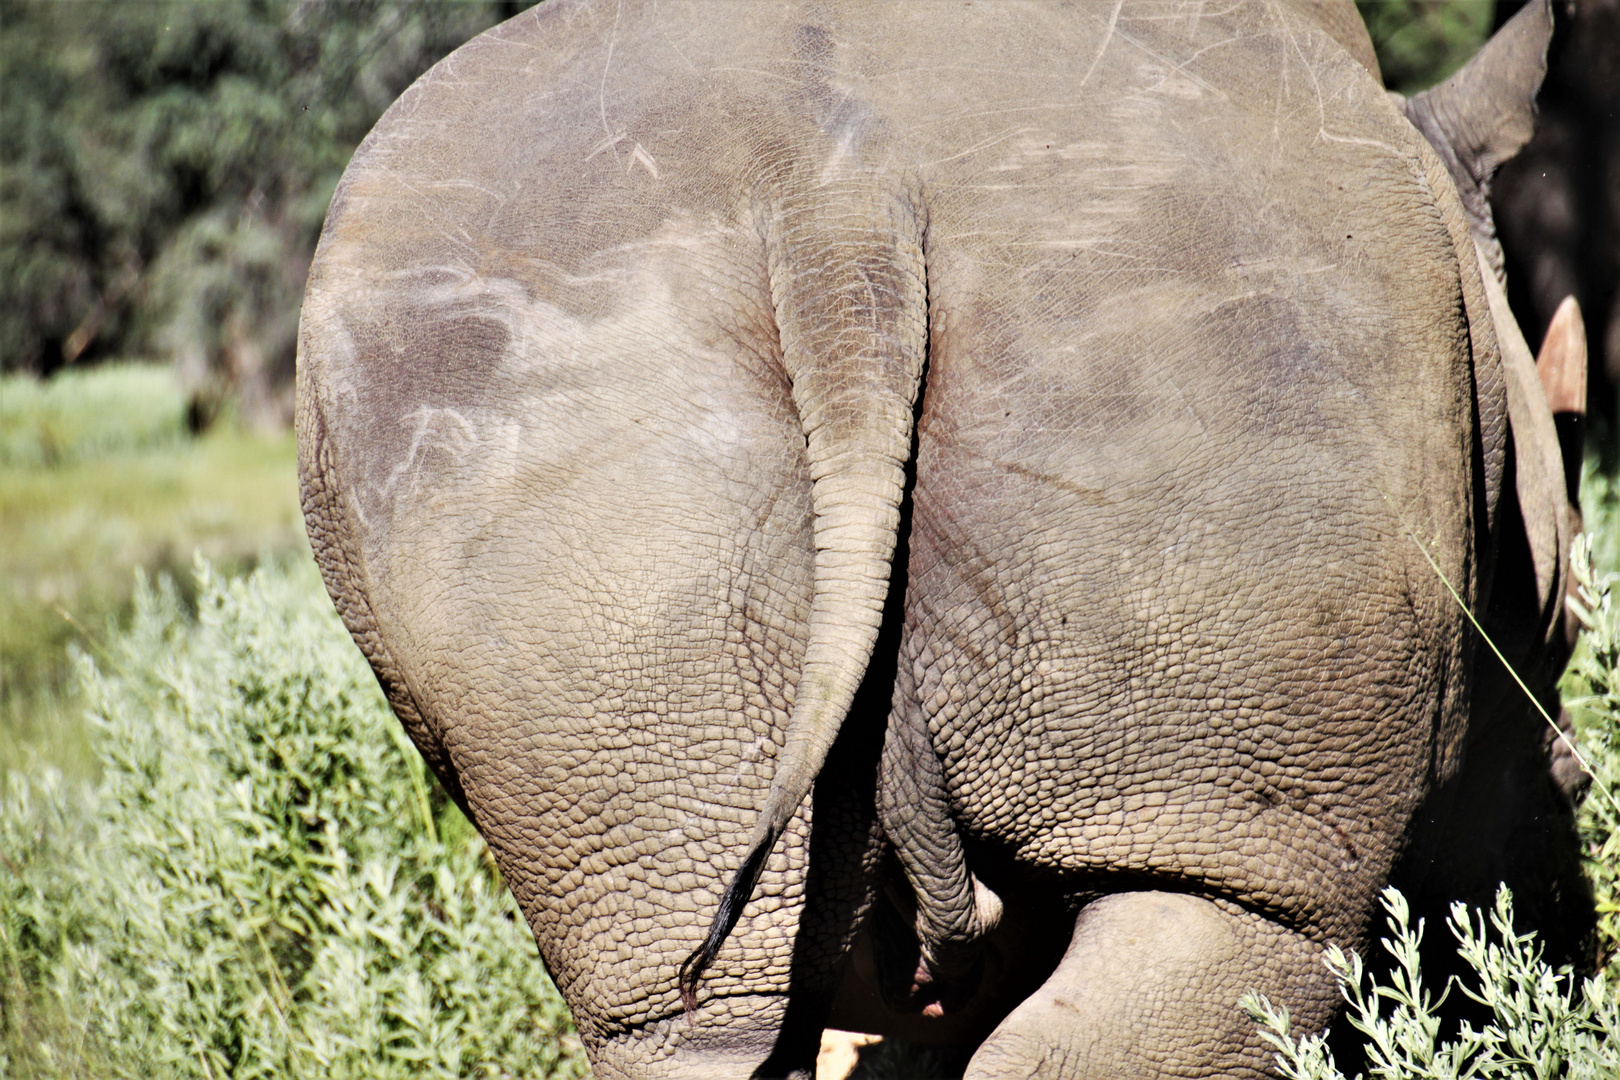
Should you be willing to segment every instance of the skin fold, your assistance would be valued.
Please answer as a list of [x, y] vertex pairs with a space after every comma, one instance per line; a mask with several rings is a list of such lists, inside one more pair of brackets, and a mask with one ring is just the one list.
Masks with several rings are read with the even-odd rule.
[[[1474, 153], [1385, 93], [1350, 3], [600, 2], [553, 0], [470, 42], [423, 77], [372, 131], [338, 188], [309, 280], [300, 334], [298, 431], [306, 522], [330, 593], [412, 739], [488, 842], [575, 1017], [598, 1078], [810, 1076], [824, 1023], [977, 1046], [971, 1077], [1256, 1075], [1265, 1061], [1237, 997], [1258, 989], [1320, 1029], [1338, 1000], [1319, 955], [1328, 941], [1361, 949], [1379, 888], [1404, 873], [1446, 900], [1445, 840], [1480, 792], [1464, 781], [1481, 671], [1476, 640], [1426, 554], [1470, 603], [1543, 628], [1571, 524], [1561, 474], [1542, 493], [1551, 420], [1525, 345], [1499, 346], [1489, 262], [1448, 165]], [[1572, 843], [1538, 744], [1515, 712], [1498, 723], [1550, 852]], [[1547, 670], [1554, 636], [1536, 630], [1521, 644]], [[1529, 887], [1563, 877], [1553, 857], [1522, 874]]]

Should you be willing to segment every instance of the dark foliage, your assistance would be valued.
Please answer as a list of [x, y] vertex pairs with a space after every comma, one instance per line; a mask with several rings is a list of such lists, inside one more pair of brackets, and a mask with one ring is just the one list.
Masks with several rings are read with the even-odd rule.
[[1387, 88], [1409, 95], [1443, 80], [1466, 61], [1490, 34], [1493, 13], [1491, 0], [1355, 0], [1373, 41]]
[[[1533, 347], [1539, 342], [1560, 301], [1574, 294], [1582, 306], [1588, 337], [1589, 359], [1588, 409], [1594, 437], [1589, 444], [1600, 456], [1600, 467], [1610, 474], [1620, 467], [1620, 332], [1620, 232], [1620, 0], [1581, 0], [1574, 6], [1554, 0], [1557, 28], [1550, 52], [1548, 78], [1539, 97], [1536, 135], [1521, 154], [1502, 168], [1493, 188], [1492, 202], [1507, 261], [1510, 301]], [[1523, 0], [1497, 0], [1497, 23], [1505, 22], [1522, 4]]]
[[112, 355], [147, 354], [174, 358], [189, 386], [205, 399], [229, 389], [249, 420], [270, 421], [285, 413], [298, 305], [311, 252], [332, 190], [355, 146], [394, 98], [439, 57], [522, 6], [488, 0], [252, 0], [108, 2], [104, 0], [0, 0], [0, 366], [46, 374], [62, 365]]

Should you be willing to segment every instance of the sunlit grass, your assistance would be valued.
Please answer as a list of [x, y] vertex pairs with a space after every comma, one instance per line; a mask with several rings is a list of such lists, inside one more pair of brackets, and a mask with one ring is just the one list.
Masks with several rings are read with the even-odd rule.
[[0, 761], [14, 762], [37, 756], [78, 775], [91, 766], [74, 707], [63, 702], [70, 642], [92, 651], [109, 618], [127, 611], [138, 567], [188, 583], [194, 551], [225, 570], [245, 568], [266, 554], [301, 550], [305, 545], [297, 500], [293, 435], [251, 435], [224, 421], [201, 437], [191, 437], [185, 426], [186, 402], [167, 368], [130, 365], [63, 375], [44, 384], [19, 375], [0, 378], [0, 724]]
[[81, 370], [67, 370], [46, 381], [25, 375], [0, 376], [0, 466], [8, 469], [58, 465], [176, 442], [186, 436], [187, 402], [169, 365], [126, 363]]

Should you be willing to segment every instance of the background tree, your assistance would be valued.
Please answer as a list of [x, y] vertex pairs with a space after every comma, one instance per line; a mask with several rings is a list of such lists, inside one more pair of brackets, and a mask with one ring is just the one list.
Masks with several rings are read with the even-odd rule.
[[[1620, 0], [1554, 0], [1557, 28], [1549, 57], [1549, 73], [1538, 99], [1537, 133], [1521, 154], [1503, 167], [1493, 187], [1492, 202], [1506, 257], [1510, 301], [1530, 342], [1539, 342], [1560, 301], [1575, 294], [1583, 308], [1589, 347], [1588, 413], [1593, 426], [1589, 447], [1599, 455], [1599, 468], [1612, 475], [1620, 465], [1620, 304], [1616, 304], [1620, 281]], [[1497, 0], [1495, 21], [1498, 26], [1522, 6], [1524, 0]]]
[[[228, 397], [251, 424], [270, 425], [289, 418], [293, 344], [304, 277], [330, 194], [355, 146], [394, 98], [427, 67], [468, 38], [528, 5], [520, 0], [80, 0], [0, 0], [0, 370], [41, 373], [110, 356], [146, 355], [174, 361], [202, 422]], [[1494, 201], [1508, 259], [1514, 305], [1532, 342], [1538, 341], [1559, 299], [1574, 292], [1587, 314], [1593, 361], [1591, 405], [1607, 470], [1615, 469], [1615, 387], [1620, 380], [1620, 319], [1613, 299], [1620, 274], [1620, 78], [1620, 0], [1554, 0], [1561, 23], [1542, 104], [1542, 131], [1520, 159], [1504, 169]], [[1434, 84], [1460, 65], [1524, 0], [1358, 0], [1390, 88], [1407, 94]]]
[[1356, 0], [1377, 54], [1387, 88], [1408, 95], [1443, 80], [1465, 62], [1488, 37], [1493, 25], [1493, 0]]
[[386, 107], [425, 69], [455, 46], [524, 6], [483, 0], [239, 0], [142, 2], [0, 0], [0, 359], [3, 368], [47, 374], [63, 365], [119, 354], [171, 357], [204, 413], [229, 391], [246, 421], [267, 425], [290, 417], [289, 389], [298, 307], [308, 263], [330, 195], [354, 148]]

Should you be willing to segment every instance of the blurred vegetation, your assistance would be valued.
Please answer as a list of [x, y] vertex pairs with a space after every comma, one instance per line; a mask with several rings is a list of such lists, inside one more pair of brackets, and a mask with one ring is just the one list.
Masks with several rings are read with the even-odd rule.
[[584, 1052], [528, 930], [476, 833], [430, 777], [327, 599], [310, 559], [278, 562], [246, 579], [226, 580], [202, 565], [193, 579], [197, 610], [191, 613], [171, 584], [138, 589], [132, 618], [103, 642], [97, 662], [79, 659], [80, 696], [94, 723], [99, 781], [76, 786], [48, 768], [0, 774], [0, 1077], [169, 1078], [570, 1078], [586, 1074]]
[[1443, 81], [1466, 61], [1490, 35], [1495, 20], [1496, 0], [1355, 0], [1374, 45], [1387, 88], [1408, 95]]
[[0, 0], [0, 371], [48, 373], [66, 364], [127, 356], [172, 357], [186, 390], [207, 412], [229, 395], [250, 427], [283, 424], [290, 416], [290, 379], [299, 302], [313, 247], [332, 191], [355, 146], [390, 103], [427, 67], [468, 38], [528, 5], [488, 0], [74, 0]]
[[68, 679], [68, 643], [94, 649], [109, 619], [127, 610], [138, 568], [190, 582], [188, 566], [199, 550], [223, 569], [244, 570], [265, 554], [306, 550], [297, 497], [294, 442], [290, 432], [255, 433], [226, 420], [195, 437], [185, 422], [187, 403], [171, 369], [156, 365], [111, 365], [85, 371], [67, 371], [46, 382], [26, 375], [0, 375], [0, 762], [21, 763], [33, 752], [79, 776], [92, 766]]
[[163, 366], [124, 364], [89, 374], [79, 371], [65, 372], [53, 381], [0, 375], [0, 467], [11, 469], [55, 467], [117, 453], [133, 453], [176, 442], [186, 434], [186, 409], [172, 373]]

